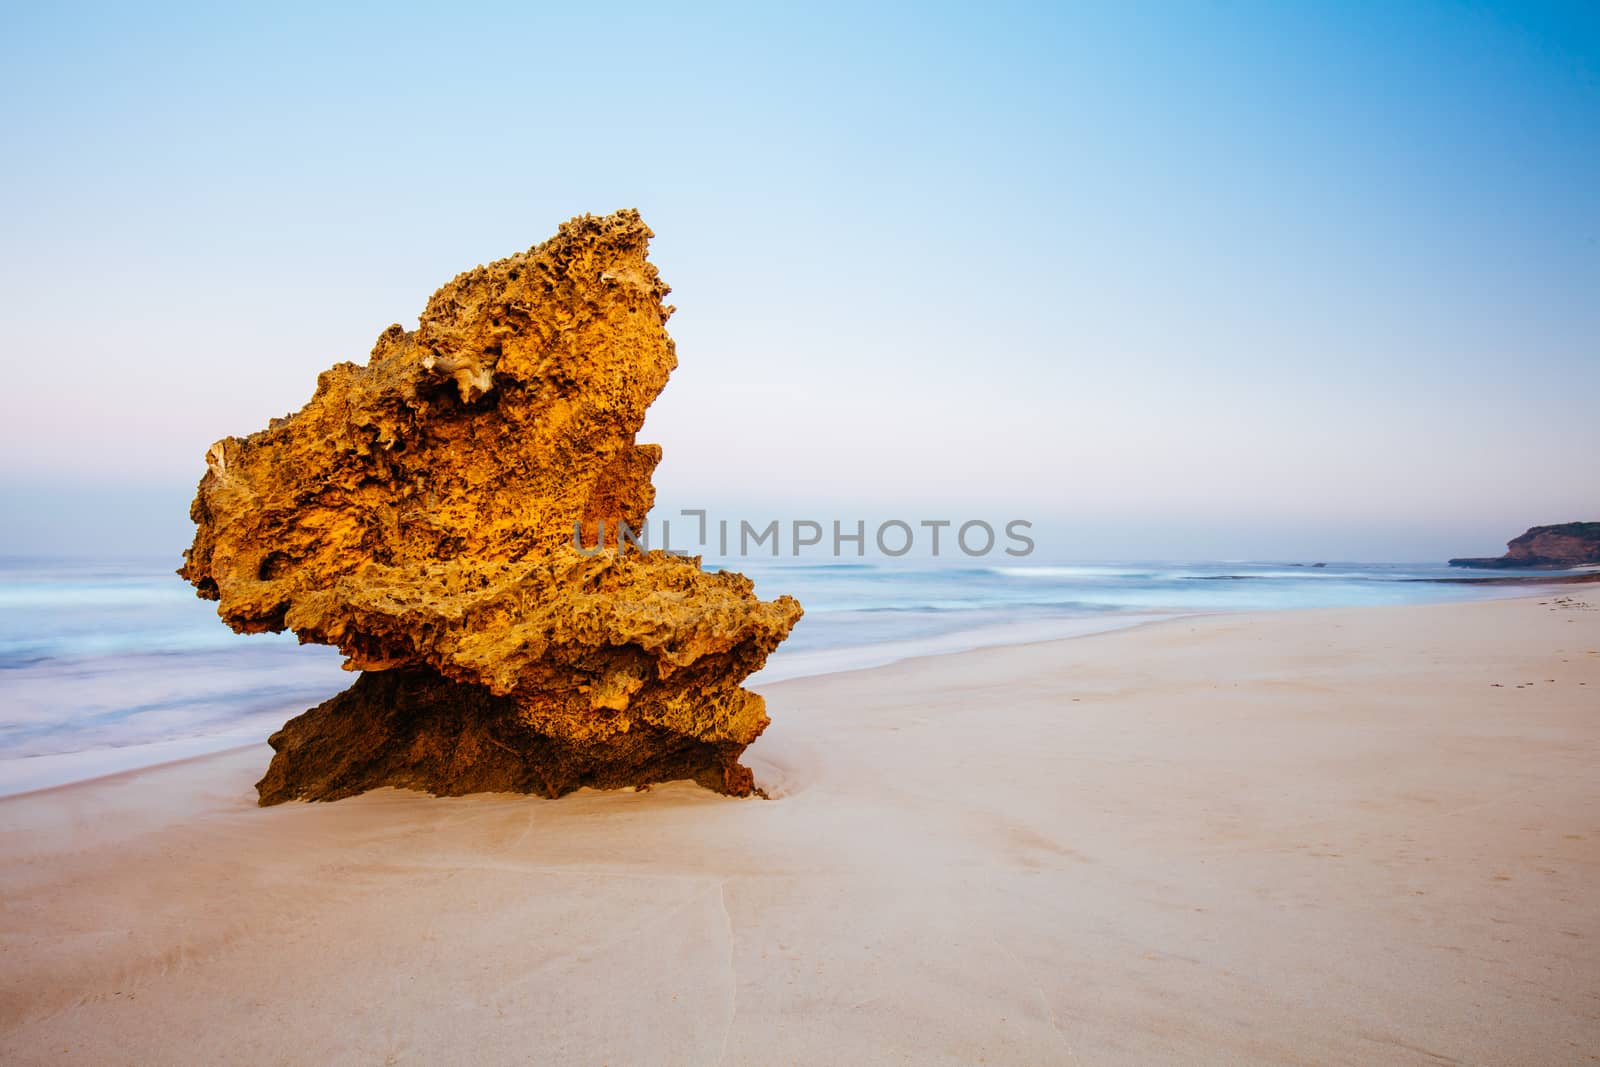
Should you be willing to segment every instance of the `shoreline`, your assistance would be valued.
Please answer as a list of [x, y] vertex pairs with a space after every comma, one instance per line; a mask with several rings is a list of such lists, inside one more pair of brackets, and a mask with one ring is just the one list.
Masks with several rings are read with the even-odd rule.
[[1459, 585], [1472, 585], [1521, 586], [1532, 587], [1546, 585], [1586, 584], [1600, 582], [1600, 569], [1591, 573], [1556, 575], [1545, 577], [1526, 575], [1496, 575], [1482, 578], [1462, 577], [1442, 577], [1397, 579], [1401, 581]]
[[[774, 669], [769, 667], [750, 676], [744, 684], [757, 691], [793, 681], [875, 669], [911, 660], [952, 655], [992, 648], [1070, 640], [1138, 627], [1172, 618], [1206, 614], [1202, 612], [1105, 612], [1004, 626], [989, 626], [920, 638], [853, 646], [830, 647], [794, 653], [793, 660], [830, 662], [818, 670], [790, 663], [779, 664], [776, 677], [761, 677]], [[248, 736], [238, 727], [208, 733], [114, 746], [0, 760], [0, 801], [87, 783], [266, 744], [267, 736], [307, 708], [285, 708], [258, 738]], [[987, 640], [985, 636], [1004, 629], [1051, 634], [1015, 639]], [[172, 757], [143, 762], [139, 754], [176, 749], [201, 749]], [[109, 763], [114, 767], [81, 775], [78, 769]], [[13, 778], [43, 782], [14, 790]]]
[[87, 777], [28, 789], [19, 792], [0, 794], [0, 805], [13, 801], [19, 801], [97, 784], [112, 783], [142, 774], [180, 767], [200, 761], [225, 758], [246, 751], [266, 747], [270, 754], [270, 748], [264, 740], [241, 743], [231, 743], [224, 747], [146, 764], [140, 764]]
[[[846, 660], [854, 654], [862, 663], [791, 674], [782, 671], [770, 680], [760, 677], [772, 668], [765, 668], [746, 681], [746, 687], [763, 692], [780, 685], [878, 670], [920, 660], [963, 655], [995, 649], [1035, 647], [1158, 626], [1187, 619], [1219, 617], [1269, 616], [1287, 613], [1391, 609], [1425, 605], [1399, 604], [1340, 608], [1317, 606], [1231, 611], [1133, 611], [1109, 613], [1028, 624], [1043, 629], [1085, 627], [1079, 632], [1042, 637], [969, 644], [968, 639], [986, 630], [961, 631], [928, 639], [820, 649], [797, 653], [799, 657]], [[105, 771], [51, 782], [51, 772], [33, 776], [48, 783], [12, 791], [8, 783], [0, 781], [0, 802], [211, 757], [217, 757], [266, 744], [266, 735], [256, 740], [242, 738], [237, 730], [114, 747], [50, 754], [0, 762], [20, 765], [36, 759], [54, 764], [91, 763], [98, 757], [115, 759], [115, 754], [139, 750], [197, 747], [205, 750], [149, 762], [136, 762]], [[1501, 585], [1557, 584], [1600, 581], [1600, 573], [1556, 579], [1512, 578], [1490, 579], [1411, 579], [1407, 581], [1444, 583], [1467, 582]], [[941, 638], [954, 640], [949, 650], [917, 650], [884, 658], [883, 648], [936, 644]], [[1526, 592], [1504, 594], [1487, 600], [1526, 599], [1544, 595], [1531, 588]], [[285, 722], [306, 709], [302, 709], [285, 711]]]
[[[18, 795], [254, 742], [350, 685], [334, 650], [225, 634], [206, 604], [176, 593], [169, 571], [126, 560], [18, 561], [11, 575], [25, 594], [8, 620], [3, 688], [9, 701], [0, 754], [0, 797]], [[1460, 579], [1431, 564], [1331, 564], [1328, 571], [1291, 563], [1121, 561], [984, 568], [981, 588], [948, 602], [939, 569], [851, 563], [849, 574], [871, 573], [871, 581], [852, 579], [845, 594], [815, 567], [752, 572], [757, 580], [821, 606], [746, 684], [760, 687], [800, 677], [867, 669], [913, 657], [1038, 641], [1124, 627], [1154, 616], [1311, 609], [1346, 602], [1515, 596], [1559, 586], [1569, 576], [1547, 572]], [[69, 634], [101, 605], [136, 605], [153, 613], [142, 630], [119, 624], [87, 644]], [[160, 637], [146, 644], [146, 628]]]
[[76, 1058], [91, 1062], [438, 1061], [469, 1047], [479, 1062], [524, 1062], [530, 1049], [561, 1062], [1050, 1062], [1582, 1062], [1600, 1043], [1592, 990], [1600, 968], [1600, 784], [1591, 771], [1600, 747], [1600, 595], [1211, 615], [1056, 641], [991, 648], [764, 686], [774, 723], [746, 755], [772, 800], [732, 800], [680, 782], [632, 793], [581, 791], [557, 800], [498, 793], [444, 799], [390, 788], [333, 803], [256, 808], [252, 785], [266, 763], [253, 746], [0, 801], [0, 1059], [21, 1064]]

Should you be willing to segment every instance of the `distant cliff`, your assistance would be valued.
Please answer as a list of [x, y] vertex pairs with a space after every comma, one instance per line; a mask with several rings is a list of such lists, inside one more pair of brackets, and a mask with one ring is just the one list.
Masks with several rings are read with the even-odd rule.
[[1479, 568], [1562, 568], [1588, 564], [1600, 564], [1600, 522], [1572, 522], [1563, 524], [1534, 527], [1508, 543], [1505, 556], [1490, 558], [1460, 558], [1448, 560], [1451, 566]]

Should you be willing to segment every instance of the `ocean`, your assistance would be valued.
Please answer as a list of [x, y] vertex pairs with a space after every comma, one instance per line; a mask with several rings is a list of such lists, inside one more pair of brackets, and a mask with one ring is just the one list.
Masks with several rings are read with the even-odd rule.
[[[177, 560], [85, 561], [0, 559], [0, 796], [262, 741], [288, 718], [338, 692], [353, 680], [332, 648], [298, 645], [292, 635], [235, 635], [173, 572]], [[760, 596], [795, 595], [807, 614], [752, 684], [879, 665], [906, 658], [1105, 631], [1178, 614], [1413, 603], [1511, 595], [1525, 591], [1514, 586], [1437, 582], [1470, 575], [1435, 564], [1196, 562], [982, 565], [972, 560], [806, 563], [743, 559], [727, 565], [752, 576]]]

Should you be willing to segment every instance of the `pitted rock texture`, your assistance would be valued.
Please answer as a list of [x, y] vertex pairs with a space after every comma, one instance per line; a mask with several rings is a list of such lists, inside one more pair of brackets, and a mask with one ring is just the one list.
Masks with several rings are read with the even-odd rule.
[[634, 442], [645, 415], [676, 363], [662, 281], [646, 257], [650, 232], [635, 211], [575, 218], [541, 246], [460, 275], [433, 295], [413, 332], [394, 324], [381, 334], [366, 364], [341, 363], [322, 373], [309, 404], [258, 433], [213, 444], [191, 513], [198, 529], [180, 572], [236, 631], [293, 631], [303, 643], [333, 644], [363, 676], [346, 692], [290, 721], [270, 739], [276, 755], [258, 789], [262, 805], [293, 799], [335, 799], [387, 784], [436, 792], [529, 791], [555, 796], [586, 785], [607, 788], [689, 778], [728, 794], [749, 794], [755, 786], [738, 757], [768, 724], [762, 699], [739, 685], [788, 634], [802, 610], [789, 596], [763, 603], [742, 575], [701, 571], [698, 559], [611, 549], [589, 556], [572, 547], [575, 524], [591, 547], [603, 521], [612, 545], [618, 520], [638, 529], [653, 501], [652, 474], [661, 449]]

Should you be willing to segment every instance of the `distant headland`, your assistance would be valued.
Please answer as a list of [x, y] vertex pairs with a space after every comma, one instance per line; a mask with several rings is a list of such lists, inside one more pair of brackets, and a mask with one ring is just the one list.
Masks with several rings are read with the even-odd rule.
[[1507, 551], [1503, 556], [1488, 558], [1455, 558], [1448, 561], [1450, 566], [1488, 569], [1515, 568], [1557, 569], [1600, 564], [1600, 522], [1571, 522], [1562, 524], [1533, 527], [1507, 543]]

